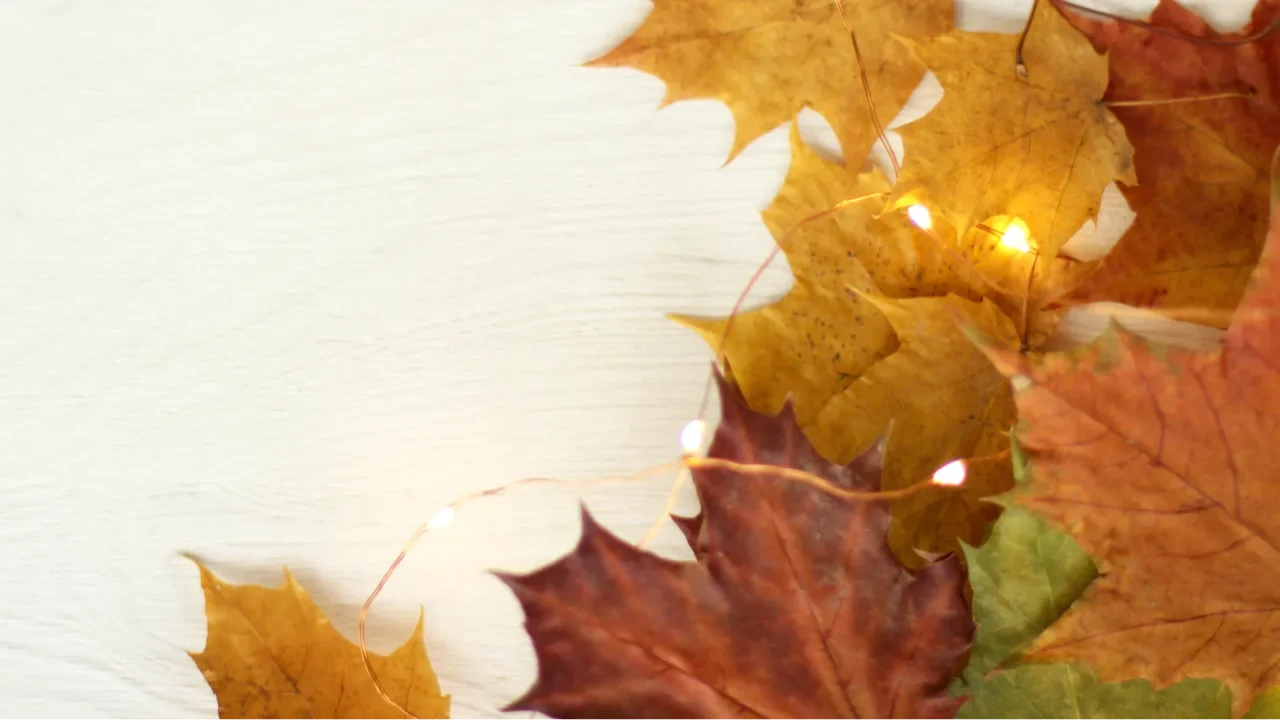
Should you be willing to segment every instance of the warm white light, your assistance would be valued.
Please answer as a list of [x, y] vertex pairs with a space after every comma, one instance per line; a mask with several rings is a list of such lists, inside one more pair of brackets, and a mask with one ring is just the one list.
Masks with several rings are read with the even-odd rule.
[[427, 525], [428, 529], [433, 530], [438, 530], [448, 526], [452, 523], [455, 517], [455, 511], [453, 507], [448, 505], [441, 508], [432, 518]]
[[932, 228], [932, 220], [930, 211], [924, 205], [918, 204], [908, 206], [907, 211], [908, 219], [920, 229], [928, 231]]
[[685, 425], [680, 434], [680, 443], [684, 452], [690, 454], [698, 452], [702, 446], [706, 429], [706, 423], [698, 418]]
[[1014, 220], [1006, 229], [1002, 235], [1000, 240], [1000, 244], [1023, 254], [1027, 254], [1032, 252], [1025, 224], [1020, 220]]
[[936, 470], [931, 478], [931, 482], [938, 485], [955, 487], [963, 484], [967, 473], [966, 466], [963, 460], [958, 459], [944, 465]]

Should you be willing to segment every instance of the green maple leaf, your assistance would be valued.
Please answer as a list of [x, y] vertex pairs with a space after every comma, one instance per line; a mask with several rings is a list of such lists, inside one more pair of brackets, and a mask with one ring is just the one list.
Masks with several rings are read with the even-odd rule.
[[[1054, 530], [1031, 512], [1014, 505], [1005, 509], [986, 543], [979, 548], [963, 547], [970, 571], [974, 616], [979, 628], [963, 681], [970, 684], [980, 683], [982, 677], [1027, 645], [1064, 612], [1085, 590], [1097, 575], [1095, 562], [1070, 536]], [[1015, 483], [1022, 484], [1026, 470], [1023, 454], [1014, 437], [1012, 448]]]
[[976, 688], [972, 699], [960, 709], [958, 718], [1231, 718], [1231, 692], [1217, 680], [1188, 679], [1157, 692], [1147, 680], [1134, 680], [1121, 683], [1102, 683], [1084, 666], [1072, 664], [1026, 664], [1009, 671], [996, 673]]

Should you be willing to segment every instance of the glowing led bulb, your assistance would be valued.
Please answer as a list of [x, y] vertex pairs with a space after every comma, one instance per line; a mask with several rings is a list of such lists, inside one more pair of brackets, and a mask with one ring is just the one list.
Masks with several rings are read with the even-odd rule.
[[706, 427], [705, 422], [699, 419], [695, 419], [684, 426], [680, 434], [680, 443], [684, 452], [688, 454], [696, 453], [701, 449], [705, 434]]
[[1000, 244], [1021, 253], [1026, 254], [1031, 253], [1032, 249], [1030, 245], [1026, 226], [1021, 220], [1015, 219], [1006, 229], [1002, 235], [1000, 240]]
[[964, 460], [958, 459], [939, 467], [934, 473], [931, 479], [931, 482], [938, 485], [955, 487], [962, 485], [966, 477], [967, 472]]
[[930, 211], [924, 205], [918, 204], [907, 207], [907, 214], [910, 221], [919, 228], [927, 231], [932, 228], [932, 220]]
[[448, 526], [452, 523], [455, 517], [455, 510], [452, 506], [446, 505], [437, 512], [427, 524], [428, 530], [438, 530]]

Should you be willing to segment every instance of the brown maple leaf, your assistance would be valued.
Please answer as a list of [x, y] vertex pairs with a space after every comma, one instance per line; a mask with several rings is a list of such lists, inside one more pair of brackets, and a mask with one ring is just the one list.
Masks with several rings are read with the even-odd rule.
[[[533, 687], [507, 710], [532, 710], [560, 717], [951, 717], [963, 700], [948, 696], [946, 685], [964, 666], [973, 628], [962, 594], [963, 576], [954, 556], [912, 574], [899, 564], [886, 544], [888, 505], [884, 500], [837, 497], [810, 486], [772, 476], [703, 468], [691, 471], [703, 507], [698, 562], [673, 562], [639, 550], [605, 531], [583, 510], [583, 536], [574, 552], [529, 575], [500, 575], [520, 600], [538, 658], [538, 677]], [[803, 469], [846, 489], [871, 491], [879, 488], [879, 444], [846, 466], [825, 462], [804, 439], [789, 409], [774, 417], [753, 412], [734, 387], [721, 380], [722, 418], [709, 452], [710, 457]]]
[[[668, 86], [663, 104], [694, 98], [718, 99], [730, 108], [737, 126], [730, 159], [757, 138], [788, 121], [806, 106], [816, 110], [832, 125], [846, 156], [859, 164], [877, 138], [862, 88], [853, 47], [834, 0], [654, 0], [654, 8], [641, 27], [614, 49], [588, 64], [596, 66], [631, 66], [661, 78]], [[890, 34], [925, 38], [953, 27], [953, 0], [844, 0], [850, 24], [857, 29], [860, 47], [878, 116], [891, 119], [899, 112], [923, 76], [924, 66]]]
[[946, 91], [938, 105], [922, 118], [900, 128], [906, 157], [893, 200], [895, 207], [920, 200], [949, 222], [960, 236], [988, 216], [1011, 213], [1025, 221], [1042, 254], [1051, 259], [1086, 220], [1096, 219], [1102, 191], [1112, 179], [1134, 182], [1130, 144], [1115, 117], [1100, 104], [1107, 82], [1107, 63], [1050, 3], [1038, 3], [1022, 52], [1028, 72], [1024, 78], [1015, 65], [1018, 35], [952, 31], [923, 44], [909, 42]]
[[1106, 681], [1142, 677], [1161, 687], [1189, 677], [1216, 678], [1231, 688], [1235, 713], [1241, 715], [1261, 691], [1280, 682], [1280, 478], [1275, 447], [1280, 436], [1280, 152], [1273, 160], [1277, 183], [1270, 237], [1252, 286], [1218, 349], [1199, 353], [1160, 345], [1115, 328], [1088, 347], [1033, 360], [1006, 353], [993, 353], [1008, 375], [1028, 377], [1031, 385], [1016, 396], [1022, 424], [1017, 436], [1029, 454], [1032, 481], [1013, 498], [1071, 534], [1098, 561], [1102, 574], [1086, 594], [1037, 640], [1027, 658], [1086, 662]]
[[[1121, 184], [1121, 190], [1137, 217], [1095, 274], [1072, 297], [1084, 302], [1111, 300], [1139, 306], [1232, 310], [1241, 299], [1266, 235], [1268, 163], [1280, 140], [1280, 32], [1273, 32], [1254, 43], [1234, 45], [1195, 44], [1126, 23], [1089, 20], [1068, 11], [1068, 19], [1109, 56], [1110, 78], [1106, 101], [1155, 100], [1238, 93], [1248, 96], [1113, 109], [1133, 144], [1138, 184]], [[1258, 0], [1251, 23], [1239, 33], [1217, 34], [1202, 19], [1171, 0], [1162, 0], [1149, 18], [1150, 24], [1176, 34], [1221, 42], [1252, 36], [1280, 20], [1280, 0]]]

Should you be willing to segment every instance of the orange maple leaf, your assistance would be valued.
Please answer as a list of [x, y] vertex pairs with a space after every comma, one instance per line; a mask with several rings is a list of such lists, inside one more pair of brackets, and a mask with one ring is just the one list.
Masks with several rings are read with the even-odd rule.
[[[853, 46], [834, 0], [654, 0], [654, 8], [641, 27], [614, 49], [588, 64], [596, 66], [630, 66], [657, 76], [668, 85], [663, 105], [682, 100], [702, 98], [721, 100], [732, 112], [736, 127], [730, 160], [757, 138], [793, 118], [804, 106], [816, 110], [832, 125], [845, 155], [859, 165], [877, 136], [867, 107]], [[848, 19], [856, 31], [878, 116], [889, 120], [899, 112], [925, 73], [924, 65], [890, 35], [925, 38], [952, 28], [954, 20], [953, 0], [896, 0], [892, 2], [844, 0]]]
[[[1135, 222], [1105, 259], [1099, 271], [1072, 294], [1084, 302], [1108, 300], [1141, 306], [1231, 310], [1239, 303], [1266, 236], [1269, 158], [1280, 142], [1280, 32], [1272, 32], [1253, 44], [1195, 44], [1127, 23], [1090, 21], [1068, 11], [1063, 14], [1109, 57], [1110, 83], [1104, 98], [1108, 102], [1202, 97], [1235, 92], [1248, 96], [1156, 105], [1112, 108], [1134, 146], [1138, 185], [1121, 185], [1121, 190], [1136, 214]], [[1250, 25], [1237, 33], [1217, 34], [1204, 21], [1172, 0], [1161, 0], [1148, 23], [1166, 31], [1219, 43], [1252, 36], [1280, 21], [1280, 0], [1258, 0]]]
[[[208, 627], [205, 650], [189, 654], [217, 697], [219, 718], [402, 718], [405, 714], [385, 699], [390, 692], [406, 708], [422, 718], [449, 718], [450, 697], [442, 694], [425, 650], [422, 615], [408, 640], [389, 655], [370, 654], [367, 667], [357, 645], [343, 637], [286, 568], [283, 586], [275, 588], [227, 584], [197, 560], [205, 598]], [[365, 668], [372, 667], [382, 685], [380, 692]]]
[[[703, 468], [692, 471], [704, 512], [699, 522], [682, 521], [698, 552], [698, 562], [672, 562], [644, 552], [609, 534], [584, 511], [582, 538], [574, 552], [529, 575], [501, 575], [522, 604], [540, 666], [535, 686], [506, 710], [532, 710], [559, 717], [952, 717], [964, 699], [949, 696], [945, 687], [966, 662], [973, 626], [962, 592], [963, 576], [954, 556], [911, 574], [896, 560], [886, 541], [890, 509], [886, 499], [837, 497], [810, 486], [767, 475]], [[847, 490], [879, 490], [882, 447], [878, 443], [847, 466], [824, 461], [804, 438], [789, 407], [776, 417], [753, 412], [737, 390], [721, 380], [722, 419], [709, 452], [710, 457], [803, 469]]]
[[[1277, 184], [1269, 243], [1248, 293], [1218, 350], [1194, 352], [1163, 346], [1115, 329], [1087, 347], [1034, 360], [995, 350], [991, 355], [1008, 375], [1029, 378], [1030, 384], [1016, 396], [1022, 422], [1017, 436], [1028, 452], [1032, 481], [1013, 498], [1073, 535], [1099, 563], [1102, 574], [1082, 599], [1043, 634], [1027, 654], [1028, 660], [1083, 661], [1107, 681], [1142, 677], [1161, 687], [1191, 677], [1219, 679], [1232, 690], [1235, 714], [1242, 714], [1261, 691], [1280, 682], [1280, 480], [1276, 467], [1276, 445], [1280, 437], [1280, 188]], [[1272, 167], [1280, 184], [1280, 156], [1277, 152]]]

